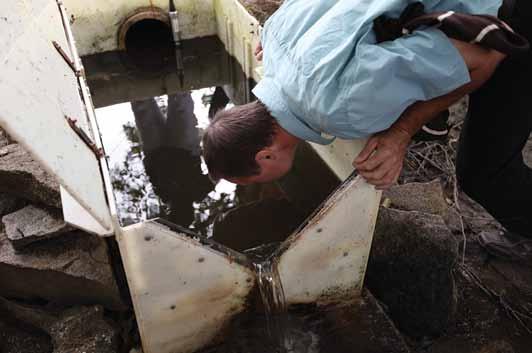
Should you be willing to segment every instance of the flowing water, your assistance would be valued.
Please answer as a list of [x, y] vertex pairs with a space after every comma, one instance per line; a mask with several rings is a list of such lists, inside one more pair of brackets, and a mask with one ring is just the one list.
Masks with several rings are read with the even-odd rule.
[[257, 276], [257, 280], [266, 318], [267, 330], [270, 337], [274, 342], [276, 341], [279, 347], [284, 348], [289, 353], [290, 347], [289, 337], [285, 336], [286, 331], [287, 307], [283, 288], [277, 268], [276, 260], [272, 259], [267, 260], [259, 263], [254, 263]]

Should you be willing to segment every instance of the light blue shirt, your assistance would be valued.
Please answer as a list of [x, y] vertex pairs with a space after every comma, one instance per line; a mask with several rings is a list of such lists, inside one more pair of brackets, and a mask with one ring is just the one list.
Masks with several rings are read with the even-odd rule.
[[[460, 54], [443, 32], [434, 28], [426, 28], [392, 41], [377, 44], [373, 29], [373, 20], [383, 14], [396, 18], [412, 0], [286, 0], [279, 10], [266, 22], [262, 37], [264, 52], [264, 77], [252, 91], [268, 108], [281, 126], [292, 134], [303, 139], [323, 144], [331, 142], [329, 135], [347, 139], [360, 138], [386, 129], [395, 122], [407, 107], [417, 101], [428, 100], [448, 93], [470, 81], [468, 70]], [[496, 15], [502, 0], [422, 0], [427, 12], [452, 10], [463, 13]]]

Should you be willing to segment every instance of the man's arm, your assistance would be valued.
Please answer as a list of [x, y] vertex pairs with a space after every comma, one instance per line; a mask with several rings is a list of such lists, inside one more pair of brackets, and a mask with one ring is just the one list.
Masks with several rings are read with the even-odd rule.
[[474, 91], [484, 84], [492, 75], [500, 62], [504, 59], [505, 55], [494, 50], [489, 50], [474, 44], [451, 40], [462, 56], [470, 72], [471, 82], [443, 96], [426, 101], [416, 102], [406, 109], [401, 116], [389, 129], [375, 135], [368, 140], [365, 147], [354, 161], [353, 165], [366, 180], [380, 189], [387, 189], [396, 182], [401, 172], [406, 151], [411, 139], [425, 124], [464, 96]]

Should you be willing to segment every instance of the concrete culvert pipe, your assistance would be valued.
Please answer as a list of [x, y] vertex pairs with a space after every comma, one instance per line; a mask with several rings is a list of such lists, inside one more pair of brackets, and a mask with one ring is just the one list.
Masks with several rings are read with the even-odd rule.
[[118, 38], [119, 49], [127, 54], [128, 60], [139, 69], [145, 71], [158, 71], [167, 65], [170, 60], [173, 60], [174, 50], [172, 31], [168, 14], [161, 9], [149, 7], [139, 9], [132, 15], [127, 18], [119, 29]]

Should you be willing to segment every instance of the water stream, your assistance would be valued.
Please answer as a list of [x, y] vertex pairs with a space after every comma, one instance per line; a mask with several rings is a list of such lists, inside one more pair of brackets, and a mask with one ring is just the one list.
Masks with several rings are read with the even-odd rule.
[[254, 263], [257, 276], [257, 281], [266, 318], [267, 332], [272, 340], [278, 342], [278, 346], [285, 349], [282, 353], [290, 351], [290, 343], [286, 334], [287, 307], [283, 288], [277, 268], [275, 260], [270, 259], [260, 263]]

